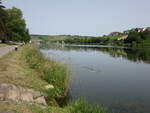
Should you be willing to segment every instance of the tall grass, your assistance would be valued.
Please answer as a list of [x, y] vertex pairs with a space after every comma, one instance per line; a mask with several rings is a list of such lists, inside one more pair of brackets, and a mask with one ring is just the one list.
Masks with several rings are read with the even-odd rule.
[[30, 68], [34, 69], [39, 73], [40, 77], [46, 81], [50, 84], [54, 86], [54, 89], [50, 89], [46, 92], [52, 97], [61, 97], [66, 95], [68, 88], [68, 68], [67, 70], [66, 66], [62, 65], [56, 61], [52, 60], [53, 59], [48, 59], [42, 54], [38, 48], [32, 45], [28, 45], [24, 47], [23, 56], [25, 60], [30, 67]]
[[70, 113], [108, 113], [108, 110], [105, 108], [101, 107], [97, 105], [92, 105], [85, 101], [86, 100], [81, 99], [77, 100], [76, 101], [71, 103], [71, 104], [68, 105], [68, 108], [65, 109], [69, 109]]
[[30, 109], [32, 108], [35, 112], [35, 109], [37, 113], [109, 113], [107, 109], [99, 106], [97, 105], [91, 105], [84, 100], [80, 99], [76, 101], [71, 103], [67, 106], [63, 108], [60, 108], [56, 107], [58, 108], [50, 107], [46, 108], [45, 111], [40, 109], [36, 106], [34, 105], [30, 105]]
[[[68, 86], [68, 76], [69, 74], [67, 68], [59, 63], [53, 60], [45, 58], [43, 54], [41, 53], [37, 47], [30, 45], [26, 45], [28, 46], [25, 46], [23, 50], [24, 50], [22, 54], [26, 62], [30, 67], [31, 68], [40, 73], [37, 76], [46, 81], [50, 84], [54, 85], [54, 89], [51, 89], [47, 91], [48, 95], [51, 97], [57, 98], [65, 96], [67, 92]], [[95, 105], [91, 105], [89, 104], [85, 101], [80, 99], [74, 102], [72, 102], [65, 107], [63, 108], [56, 108], [57, 111], [61, 111], [59, 110], [61, 109], [67, 113], [107, 113], [107, 111], [105, 108]], [[41, 113], [44, 112], [49, 112], [49, 109], [51, 112], [51, 107], [47, 107], [49, 108], [45, 111], [42, 111], [39, 109]]]

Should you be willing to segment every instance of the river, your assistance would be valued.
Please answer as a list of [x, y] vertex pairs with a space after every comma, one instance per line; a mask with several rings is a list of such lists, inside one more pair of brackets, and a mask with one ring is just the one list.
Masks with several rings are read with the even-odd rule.
[[47, 57], [55, 59], [67, 64], [71, 67], [72, 71], [69, 96], [72, 101], [79, 98], [84, 98], [91, 103], [93, 103], [108, 107], [111, 112], [118, 113], [150, 113], [150, 48], [138, 49], [125, 48], [105, 47], [83, 46], [67, 46], [69, 47], [49, 48], [40, 49]]

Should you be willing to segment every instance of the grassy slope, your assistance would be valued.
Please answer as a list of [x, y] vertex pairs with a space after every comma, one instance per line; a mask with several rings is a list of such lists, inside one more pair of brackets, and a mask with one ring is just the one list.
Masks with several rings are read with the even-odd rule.
[[[3, 83], [10, 83], [19, 86], [30, 88], [40, 91], [45, 92], [54, 97], [58, 97], [64, 96], [66, 92], [68, 87], [67, 78], [68, 73], [67, 69], [63, 66], [59, 64], [55, 61], [51, 60], [47, 60], [37, 49], [31, 46], [27, 46], [20, 48], [18, 52], [14, 51], [5, 56], [0, 59], [0, 82]], [[54, 85], [55, 88], [50, 90], [45, 90], [44, 86], [48, 85], [49, 84]]]
[[[32, 88], [39, 91], [45, 91], [44, 86], [48, 84], [45, 80], [43, 80], [39, 77], [39, 73], [37, 72], [33, 69], [29, 68], [28, 64], [21, 58], [22, 54], [22, 52], [24, 49], [25, 48], [20, 48], [18, 52], [13, 51], [7, 55], [6, 55], [0, 59], [0, 83], [7, 83], [16, 84], [14, 85], [30, 88]], [[64, 113], [64, 111], [67, 112], [67, 111], [58, 107], [48, 107], [46, 108], [40, 107], [37, 105], [33, 105], [21, 104], [5, 102], [0, 102], [0, 110], [14, 111], [16, 113]]]
[[6, 102], [0, 102], [0, 110], [7, 111], [13, 112], [12, 111], [15, 113], [70, 113], [68, 110], [57, 107], [49, 107], [51, 106], [47, 107], [43, 107], [38, 105], [30, 104], [20, 104], [14, 103], [10, 102], [12, 103]]
[[[14, 51], [6, 55], [1, 58], [0, 59], [0, 83], [10, 83], [19, 86], [30, 88], [32, 88], [38, 91], [45, 91], [44, 86], [48, 84], [45, 80], [43, 80], [39, 77], [39, 73], [37, 72], [33, 69], [29, 68], [28, 64], [24, 61], [22, 57], [22, 53], [24, 50], [24, 48], [20, 48], [18, 52]], [[43, 108], [36, 105], [19, 104], [15, 103], [4, 102], [0, 102], [0, 110], [14, 111], [16, 113], [64, 113], [64, 111], [64, 110], [58, 107], [51, 107]], [[66, 110], [65, 112], [66, 113]]]
[[32, 69], [30, 69], [23, 59], [21, 57], [21, 53], [23, 50], [23, 48], [22, 48], [17, 52], [14, 51], [12, 52], [7, 55], [6, 55], [0, 59], [0, 82], [3, 83], [7, 83], [16, 84], [14, 85], [30, 88], [32, 88], [36, 90], [42, 91], [44, 90], [44, 86], [48, 84], [48, 83], [41, 79], [36, 75], [40, 74], [38, 73]]
[[79, 100], [75, 102], [74, 102], [63, 108], [57, 107], [52, 106], [44, 107], [38, 105], [32, 104], [21, 104], [5, 102], [0, 102], [0, 110], [6, 111], [10, 111], [16, 113], [108, 113], [108, 111], [104, 108], [100, 108], [102, 107], [92, 105], [92, 106], [87, 103], [84, 101]]
[[33, 40], [37, 40], [35, 39], [39, 40], [38, 39], [42, 40], [40, 39], [47, 41], [57, 41], [64, 40], [70, 37], [66, 35], [55, 36], [41, 35], [31, 35], [32, 39]]
[[112, 40], [115, 40], [126, 39], [128, 35], [119, 35], [117, 36], [106, 36], [105, 38]]
[[38, 77], [43, 80], [52, 85], [54, 85], [55, 88], [47, 91], [48, 94], [54, 97], [62, 97], [66, 95], [68, 88], [68, 78], [69, 72], [66, 67], [67, 66], [62, 65], [56, 61], [45, 58], [43, 55], [36, 47], [28, 45], [29, 46], [24, 47], [24, 52], [22, 53], [25, 60], [28, 64], [29, 67], [39, 73]]
[[[62, 87], [59, 87], [60, 85], [64, 85], [63, 81], [58, 81], [57, 80], [63, 79], [59, 77], [62, 67], [61, 69], [59, 65], [56, 66], [56, 62], [54, 61], [50, 61], [50, 63], [42, 56], [41, 55], [35, 48], [28, 46], [26, 46], [24, 47], [19, 48], [19, 51], [14, 51], [5, 56], [1, 58], [0, 59], [0, 83], [9, 83], [24, 87], [31, 88], [36, 89], [34, 90], [45, 92], [44, 86], [48, 84], [50, 82], [45, 79], [41, 78], [41, 72], [37, 71], [37, 69], [32, 67], [32, 65], [30, 64], [36, 63], [38, 63], [33, 61], [38, 60], [39, 63], [39, 59], [32, 59], [32, 57], [34, 58], [41, 56], [40, 58], [42, 58], [42, 63], [44, 58], [44, 64], [47, 64], [45, 68], [46, 69], [48, 69], [44, 71], [49, 72], [49, 68], [48, 68], [49, 66], [53, 68], [55, 70], [54, 68], [58, 68], [61, 70], [56, 71], [52, 71], [55, 76], [54, 75], [55, 81], [56, 81], [59, 83], [54, 85], [56, 91], [63, 90]], [[106, 110], [102, 108], [91, 106], [83, 101], [77, 101], [74, 103], [72, 103], [67, 106], [63, 108], [56, 106], [55, 107], [56, 103], [50, 102], [52, 106], [46, 107], [43, 108], [43, 107], [36, 105], [32, 104], [21, 104], [5, 102], [0, 102], [0, 110], [12, 111], [15, 113], [106, 113]], [[27, 59], [25, 58], [25, 53], [29, 53], [27, 55], [31, 54], [30, 50], [34, 50], [33, 53], [30, 57], [31, 61], [26, 61]], [[57, 93], [53, 92], [46, 92], [51, 95], [50, 93], [57, 94]], [[34, 57], [32, 55], [36, 54], [35, 55]], [[40, 54], [37, 57], [36, 55]], [[57, 96], [61, 96], [59, 95], [54, 95]], [[55, 85], [57, 86], [58, 85], [56, 88]], [[43, 67], [43, 62], [42, 65]]]

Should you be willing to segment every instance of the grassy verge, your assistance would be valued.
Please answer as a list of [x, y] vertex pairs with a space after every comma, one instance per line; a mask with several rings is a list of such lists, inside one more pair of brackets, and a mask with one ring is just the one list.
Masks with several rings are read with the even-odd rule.
[[47, 82], [43, 80], [38, 77], [39, 73], [29, 67], [27, 63], [23, 60], [22, 53], [23, 50], [24, 52], [24, 48], [20, 48], [18, 52], [14, 51], [13, 51], [10, 53], [6, 55], [1, 58], [0, 59], [0, 83], [8, 83], [13, 84], [17, 86], [20, 86], [34, 89], [35, 90], [42, 91], [42, 93], [45, 89], [44, 86], [48, 84]]
[[62, 97], [66, 95], [68, 90], [68, 78], [69, 72], [66, 67], [67, 66], [62, 65], [59, 63], [53, 60], [48, 59], [44, 57], [42, 53], [35, 47], [30, 45], [29, 45], [25, 47], [23, 53], [22, 53], [24, 58], [26, 62], [29, 66], [30, 68], [35, 70], [35, 71], [39, 73], [39, 76], [41, 79], [54, 86], [54, 89], [51, 89], [46, 92], [52, 97]]
[[[45, 92], [49, 95], [50, 99], [50, 101], [52, 100], [54, 101], [50, 102], [51, 106], [45, 107], [44, 108], [40, 106], [33, 104], [21, 104], [5, 102], [0, 102], [0, 110], [11, 111], [15, 113], [106, 113], [106, 110], [103, 108], [91, 105], [90, 105], [84, 101], [80, 100], [73, 102], [69, 104], [63, 108], [60, 108], [55, 101], [55, 98], [65, 96], [66, 93], [68, 88], [68, 71], [66, 67], [67, 66], [62, 65], [56, 61], [45, 58], [36, 47], [28, 45], [28, 46], [21, 47], [17, 52], [15, 51], [12, 52], [7, 55], [3, 56], [5, 57], [0, 58], [0, 83], [8, 83], [13, 84], [17, 86], [23, 86], [21, 87], [31, 88], [38, 91]], [[50, 84], [54, 85], [54, 89], [50, 89], [47, 91], [44, 87], [44, 86]]]
[[8, 102], [0, 102], [0, 111], [6, 111], [16, 113], [70, 113], [65, 109], [64, 109], [57, 107], [42, 107], [38, 105], [32, 104], [20, 104], [14, 103], [10, 102], [12, 103]]
[[21, 104], [5, 102], [0, 102], [0, 110], [4, 111], [8, 111], [12, 112], [13, 110], [13, 113], [108, 113], [107, 110], [101, 107], [88, 104], [88, 103], [82, 100], [78, 100], [78, 101], [71, 103], [67, 106], [63, 108], [51, 106], [46, 107], [42, 107], [38, 105], [34, 104]]
[[5, 47], [8, 45], [6, 44], [1, 44], [0, 42], [0, 48]]
[[[15, 84], [15, 85], [29, 88], [33, 88], [33, 89], [48, 93], [52, 97], [64, 96], [66, 94], [68, 87], [68, 72], [65, 66], [64, 66], [60, 64], [55, 61], [46, 59], [40, 52], [36, 47], [32, 46], [26, 46], [21, 48], [20, 48], [18, 52], [16, 52], [14, 51], [5, 56], [0, 59], [0, 82]], [[44, 86], [48, 85], [49, 84], [54, 85], [54, 89], [49, 90], [45, 90]]]
[[86, 100], [78, 99], [80, 100], [76, 100], [76, 101], [69, 104], [65, 109], [69, 111], [71, 113], [108, 113], [108, 110], [104, 108], [97, 105], [92, 105], [85, 101]]

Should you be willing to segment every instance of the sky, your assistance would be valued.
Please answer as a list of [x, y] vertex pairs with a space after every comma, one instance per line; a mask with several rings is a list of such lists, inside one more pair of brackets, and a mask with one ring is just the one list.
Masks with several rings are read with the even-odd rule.
[[149, 27], [150, 25], [150, 12], [149, 14], [150, 9], [149, 4], [150, 4], [150, 0], [3, 0], [3, 4], [8, 8], [10, 8], [14, 6], [21, 9], [23, 11], [24, 17], [26, 20], [27, 26], [29, 29], [31, 34], [55, 35], [78, 35], [99, 36], [106, 35], [110, 33], [110, 32], [119, 31], [121, 32], [128, 29], [139, 27]]

